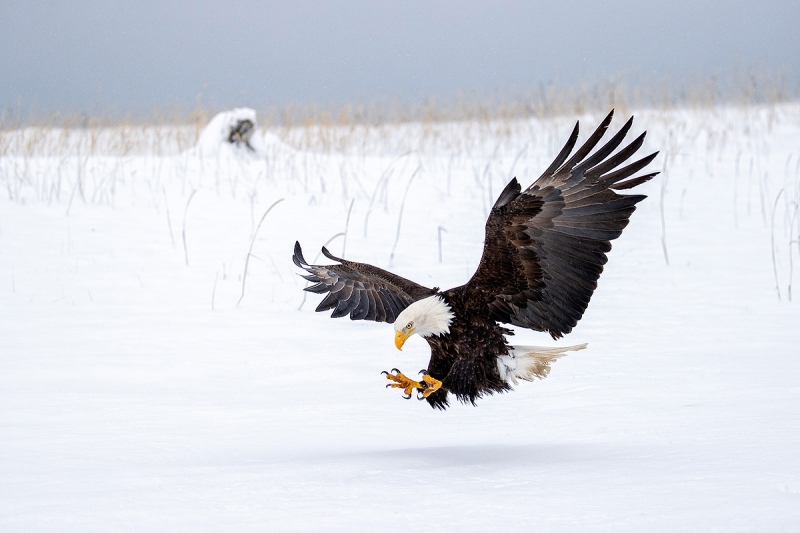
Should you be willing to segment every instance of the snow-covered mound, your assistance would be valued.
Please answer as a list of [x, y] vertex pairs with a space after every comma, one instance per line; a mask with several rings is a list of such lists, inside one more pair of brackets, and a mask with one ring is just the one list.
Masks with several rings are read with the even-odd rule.
[[218, 156], [222, 153], [237, 156], [252, 155], [258, 157], [265, 157], [269, 145], [283, 144], [275, 135], [258, 130], [257, 112], [250, 108], [235, 108], [230, 110], [217, 113], [200, 132], [195, 150], [198, 157]]

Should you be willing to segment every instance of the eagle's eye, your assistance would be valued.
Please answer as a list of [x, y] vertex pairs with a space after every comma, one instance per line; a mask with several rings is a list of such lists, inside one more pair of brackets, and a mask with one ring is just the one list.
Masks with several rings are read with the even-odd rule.
[[406, 327], [407, 331], [408, 330], [412, 329], [413, 325], [413, 322], [409, 322]]

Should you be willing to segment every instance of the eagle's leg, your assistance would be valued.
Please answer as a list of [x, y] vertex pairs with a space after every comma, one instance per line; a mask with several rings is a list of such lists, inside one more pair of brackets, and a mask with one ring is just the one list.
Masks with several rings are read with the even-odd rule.
[[410, 379], [399, 371], [398, 369], [394, 368], [391, 373], [385, 371], [381, 372], [390, 380], [394, 383], [387, 384], [387, 388], [400, 388], [404, 391], [406, 400], [410, 398], [413, 391], [417, 390], [421, 391], [423, 398], [427, 398], [432, 393], [441, 388], [442, 382], [428, 375], [426, 371], [422, 371], [423, 375], [422, 382]]
[[430, 376], [426, 371], [422, 371], [423, 375], [423, 381], [426, 386], [422, 391], [422, 397], [427, 398], [442, 387], [442, 382]]

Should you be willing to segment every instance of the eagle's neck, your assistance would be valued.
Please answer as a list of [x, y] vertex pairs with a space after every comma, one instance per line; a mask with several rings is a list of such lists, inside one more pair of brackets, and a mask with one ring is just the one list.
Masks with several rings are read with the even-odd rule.
[[439, 336], [450, 332], [450, 326], [455, 316], [451, 308], [440, 295], [434, 295], [420, 300], [413, 303], [400, 314], [397, 319], [397, 323], [404, 324], [412, 320], [415, 325], [415, 332], [423, 337], [435, 336]]

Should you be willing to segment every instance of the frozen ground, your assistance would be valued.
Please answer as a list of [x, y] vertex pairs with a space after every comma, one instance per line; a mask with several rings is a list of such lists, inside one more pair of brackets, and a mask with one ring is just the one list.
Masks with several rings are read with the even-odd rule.
[[[0, 508], [1, 531], [406, 531], [418, 529], [449, 531], [797, 531], [800, 523], [800, 295], [790, 284], [799, 277], [800, 105], [774, 107], [638, 113], [633, 132], [650, 131], [645, 149], [662, 150], [654, 165], [666, 172], [641, 188], [648, 195], [614, 249], [588, 311], [575, 331], [560, 343], [589, 343], [589, 348], [558, 361], [546, 381], [521, 384], [516, 391], [439, 412], [386, 388], [381, 369], [415, 372], [427, 364], [428, 346], [416, 337], [399, 353], [390, 325], [334, 320], [312, 311], [320, 297], [304, 294], [290, 259], [293, 242], [299, 238], [310, 261], [329, 239], [331, 251], [391, 269], [425, 284], [449, 287], [466, 281], [479, 261], [486, 208], [512, 174], [529, 184], [542, 171], [565, 139], [574, 117], [540, 121], [286, 130], [260, 136], [257, 154], [222, 147], [211, 156], [171, 145], [170, 131], [141, 131], [169, 148], [150, 152], [110, 145], [115, 135], [31, 130], [0, 135]], [[553, 344], [544, 334], [519, 330], [516, 340], [523, 344]], [[241, 301], [245, 261], [262, 214], [280, 198], [256, 232]], [[584, 137], [601, 116], [581, 117]]]

